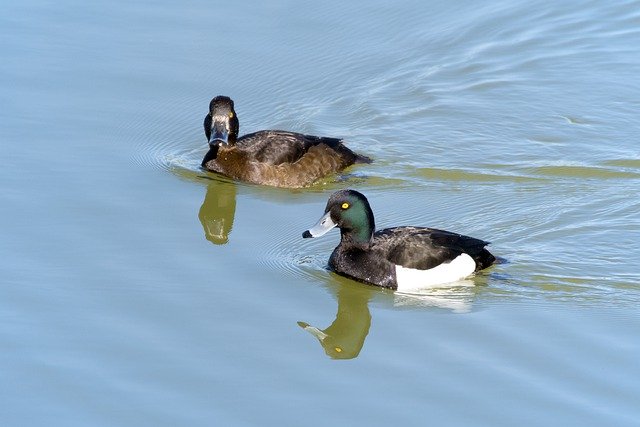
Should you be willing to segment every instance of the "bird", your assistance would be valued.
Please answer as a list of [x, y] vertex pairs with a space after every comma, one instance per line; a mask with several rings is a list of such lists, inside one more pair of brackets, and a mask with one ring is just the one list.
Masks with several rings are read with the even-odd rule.
[[463, 279], [492, 265], [497, 259], [485, 248], [489, 242], [460, 234], [434, 228], [407, 226], [387, 228], [375, 231], [374, 215], [367, 198], [361, 193], [350, 188], [333, 193], [328, 200], [324, 214], [313, 227], [303, 232], [302, 238], [320, 237], [335, 227], [340, 228], [341, 240], [330, 256], [328, 264], [330, 269], [336, 273], [364, 283], [400, 291], [410, 291], [435, 287]]
[[202, 160], [201, 166], [208, 171], [215, 172], [239, 181], [262, 185], [289, 188], [300, 188], [310, 186], [321, 179], [339, 172], [356, 163], [371, 163], [371, 158], [355, 153], [345, 146], [342, 139], [309, 135], [279, 130], [264, 130], [239, 136], [239, 122], [232, 99], [226, 96], [216, 96], [210, 101], [209, 111], [204, 120], [204, 130], [210, 148]]

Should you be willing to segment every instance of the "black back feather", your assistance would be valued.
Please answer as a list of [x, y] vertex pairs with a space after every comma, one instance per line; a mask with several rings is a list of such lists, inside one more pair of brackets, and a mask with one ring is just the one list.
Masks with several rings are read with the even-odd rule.
[[476, 261], [477, 269], [485, 268], [493, 263], [496, 259], [484, 248], [489, 242], [463, 235], [442, 230], [422, 227], [396, 227], [378, 231], [374, 235], [374, 248], [386, 253], [386, 258], [391, 262], [404, 267], [424, 270], [432, 268], [444, 262], [450, 262], [462, 253], [468, 254]]

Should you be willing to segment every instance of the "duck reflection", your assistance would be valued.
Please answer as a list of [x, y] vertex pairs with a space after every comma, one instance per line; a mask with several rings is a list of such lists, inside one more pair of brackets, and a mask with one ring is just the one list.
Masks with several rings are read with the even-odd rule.
[[371, 315], [369, 311], [368, 302], [375, 291], [369, 287], [348, 283], [339, 285], [337, 292], [338, 307], [335, 319], [330, 326], [323, 330], [304, 322], [298, 322], [299, 326], [316, 337], [327, 355], [334, 359], [349, 359], [357, 357], [361, 350], [371, 325]]
[[206, 239], [217, 245], [222, 245], [227, 243], [232, 229], [235, 215], [236, 203], [236, 186], [233, 182], [227, 181], [220, 181], [206, 177], [208, 181], [206, 194], [198, 214], [199, 219], [203, 227]]
[[[339, 283], [329, 288], [336, 289], [338, 305], [335, 319], [328, 328], [322, 329], [301, 321], [297, 322], [300, 327], [316, 337], [326, 354], [333, 359], [351, 359], [357, 357], [362, 349], [370, 328], [372, 318], [369, 308], [369, 303], [372, 298], [384, 305], [391, 305], [396, 309], [406, 308], [413, 309], [442, 309], [455, 313], [466, 313], [471, 311], [473, 299], [483, 287], [478, 285], [483, 283], [484, 279], [458, 281], [451, 288], [433, 289], [420, 293], [402, 293], [361, 284], [339, 277]], [[333, 279], [338, 276], [332, 274]]]

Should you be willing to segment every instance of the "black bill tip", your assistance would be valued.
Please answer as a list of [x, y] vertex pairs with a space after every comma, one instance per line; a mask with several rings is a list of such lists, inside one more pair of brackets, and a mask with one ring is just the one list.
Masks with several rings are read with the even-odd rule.
[[228, 142], [226, 140], [219, 138], [215, 138], [217, 139], [212, 139], [208, 142], [211, 147], [215, 146], [224, 145]]
[[309, 230], [305, 230], [302, 234], [302, 237], [305, 238], [311, 238], [313, 237]]

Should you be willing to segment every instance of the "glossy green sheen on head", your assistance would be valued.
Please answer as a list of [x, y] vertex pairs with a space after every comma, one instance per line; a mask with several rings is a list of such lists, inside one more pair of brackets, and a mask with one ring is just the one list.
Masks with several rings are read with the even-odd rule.
[[360, 243], [365, 243], [369, 242], [375, 229], [375, 224], [373, 214], [369, 203], [364, 195], [354, 190], [347, 189], [336, 192], [332, 195], [328, 201], [324, 212], [331, 212], [331, 218], [341, 230], [343, 238], [349, 238], [355, 242]]

